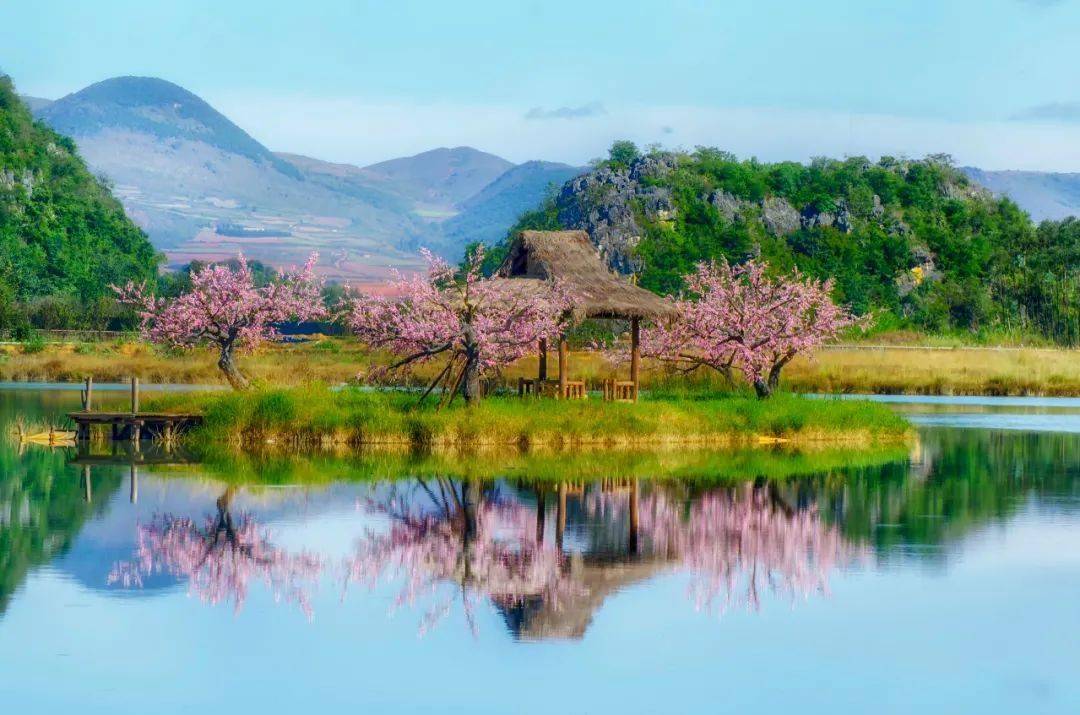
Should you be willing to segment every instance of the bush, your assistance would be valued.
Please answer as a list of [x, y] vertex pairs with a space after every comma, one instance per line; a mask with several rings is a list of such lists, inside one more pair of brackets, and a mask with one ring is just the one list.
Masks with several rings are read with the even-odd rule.
[[43, 337], [37, 334], [34, 334], [22, 344], [21, 350], [23, 354], [37, 354], [43, 352], [46, 347], [46, 343]]

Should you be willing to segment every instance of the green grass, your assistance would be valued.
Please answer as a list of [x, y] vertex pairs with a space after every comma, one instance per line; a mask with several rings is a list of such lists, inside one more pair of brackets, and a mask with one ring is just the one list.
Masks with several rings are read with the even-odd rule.
[[225, 443], [238, 446], [278, 445], [304, 447], [342, 445], [405, 445], [413, 447], [469, 447], [502, 446], [558, 448], [578, 446], [729, 445], [755, 444], [768, 437], [801, 442], [857, 442], [902, 441], [910, 433], [909, 423], [885, 406], [866, 402], [817, 400], [784, 394], [762, 401], [743, 394], [657, 395], [635, 404], [606, 403], [594, 398], [581, 401], [525, 400], [509, 397], [492, 397], [471, 408], [460, 404], [438, 411], [430, 404], [416, 407], [417, 394], [353, 389], [331, 390], [324, 386], [311, 385], [293, 388], [256, 390], [242, 393], [196, 393], [165, 395], [146, 402], [146, 409], [202, 413], [206, 423], [192, 436], [196, 441]]
[[[616, 479], [648, 479], [710, 486], [762, 478], [774, 480], [814, 474], [829, 475], [850, 469], [874, 467], [907, 459], [908, 446], [893, 443], [865, 447], [814, 445], [806, 447], [778, 446], [717, 450], [687, 448], [547, 451], [525, 452], [516, 449], [486, 450], [480, 453], [453, 451], [367, 449], [351, 450], [347, 453], [313, 452], [240, 451], [221, 445], [207, 445], [199, 451], [200, 469], [205, 475], [229, 484], [252, 485], [323, 484], [342, 481], [377, 481], [437, 477], [464, 479], [505, 479], [523, 483]], [[176, 473], [189, 475], [190, 469]]]

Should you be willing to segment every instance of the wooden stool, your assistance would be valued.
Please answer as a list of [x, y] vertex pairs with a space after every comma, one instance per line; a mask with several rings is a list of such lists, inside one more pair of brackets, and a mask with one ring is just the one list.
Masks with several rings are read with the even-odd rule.
[[567, 381], [566, 386], [566, 392], [565, 399], [586, 399], [587, 395], [586, 394], [584, 381]]
[[632, 381], [623, 381], [608, 379], [603, 383], [604, 399], [607, 401], [636, 402], [637, 391], [636, 384]]

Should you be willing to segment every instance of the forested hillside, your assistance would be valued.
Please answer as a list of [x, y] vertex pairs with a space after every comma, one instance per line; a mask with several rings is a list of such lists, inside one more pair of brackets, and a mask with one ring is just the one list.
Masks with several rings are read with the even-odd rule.
[[1080, 343], [1080, 223], [1073, 220], [1036, 226], [1018, 206], [975, 185], [943, 155], [915, 161], [885, 157], [876, 162], [860, 157], [771, 164], [737, 158], [718, 149], [700, 148], [692, 153], [653, 152], [644, 156], [629, 142], [616, 142], [609, 157], [587, 174], [568, 181], [557, 195], [521, 218], [515, 228], [586, 228], [613, 268], [637, 275], [640, 284], [661, 293], [678, 292], [681, 278], [698, 261], [724, 257], [737, 263], [758, 256], [780, 271], [795, 267], [810, 274], [836, 279], [836, 298], [862, 312], [875, 311], [882, 322], [936, 331], [958, 330], [1032, 332], [1071, 344]]
[[49, 301], [67, 301], [85, 314], [96, 300], [109, 292], [109, 284], [155, 277], [159, 258], [144, 234], [126, 216], [120, 204], [100, 181], [92, 176], [76, 152], [73, 141], [33, 121], [29, 110], [17, 96], [9, 78], [0, 76], [0, 329], [9, 328], [27, 304], [47, 296]]

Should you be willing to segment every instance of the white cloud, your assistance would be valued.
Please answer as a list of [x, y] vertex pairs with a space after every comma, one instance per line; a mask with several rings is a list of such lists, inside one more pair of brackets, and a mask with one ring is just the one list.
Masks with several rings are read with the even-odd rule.
[[525, 118], [531, 120], [570, 119], [579, 119], [600, 116], [607, 114], [604, 105], [598, 102], [591, 102], [577, 107], [565, 106], [554, 109], [547, 109], [540, 107], [534, 107], [524, 114]]
[[580, 164], [605, 153], [612, 140], [625, 137], [643, 145], [661, 141], [667, 147], [717, 146], [745, 157], [756, 156], [763, 160], [805, 160], [813, 156], [878, 155], [917, 156], [940, 152], [952, 154], [957, 162], [989, 169], [1080, 171], [1080, 125], [1009, 121], [949, 121], [900, 116], [783, 110], [768, 108], [707, 108], [684, 106], [636, 106], [608, 107], [606, 113], [587, 122], [534, 121], [525, 118], [521, 107], [453, 104], [421, 104], [301, 97], [233, 96], [207, 98], [212, 104], [272, 149], [308, 154], [324, 159], [364, 165], [441, 146], [469, 145], [517, 161], [541, 159]]

